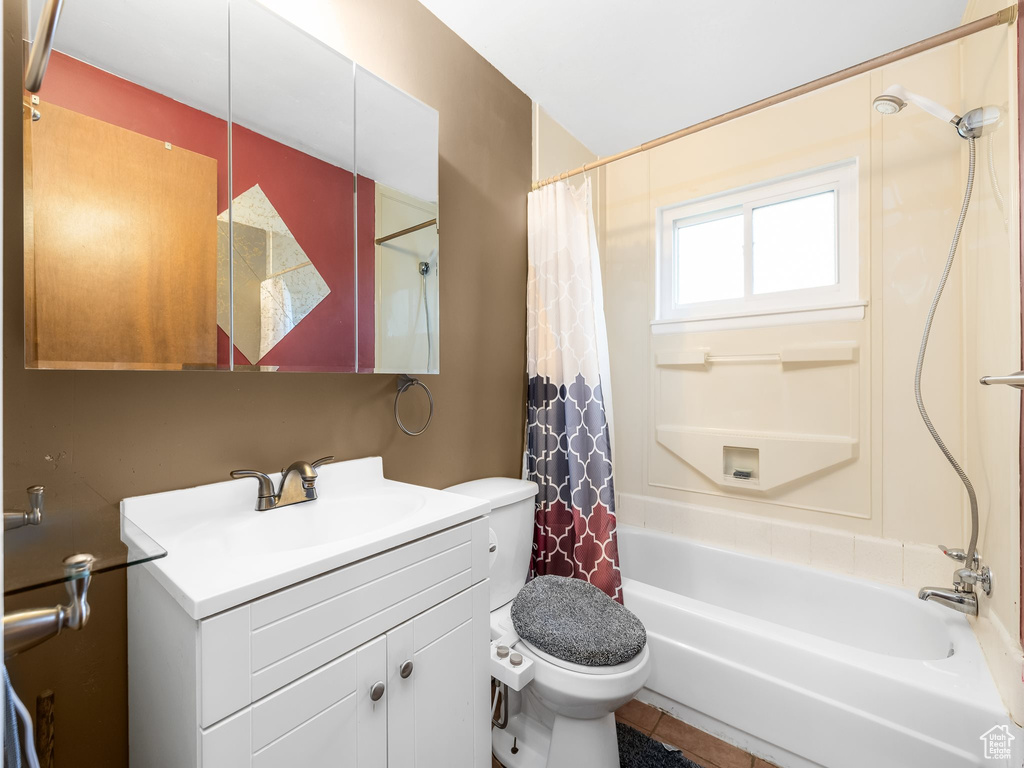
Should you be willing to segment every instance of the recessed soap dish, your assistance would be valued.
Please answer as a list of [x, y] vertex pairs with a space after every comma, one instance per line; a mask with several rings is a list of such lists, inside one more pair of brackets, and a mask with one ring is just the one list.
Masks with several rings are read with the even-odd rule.
[[733, 446], [723, 446], [723, 472], [726, 479], [730, 481], [738, 481], [757, 485], [759, 476], [759, 449]]

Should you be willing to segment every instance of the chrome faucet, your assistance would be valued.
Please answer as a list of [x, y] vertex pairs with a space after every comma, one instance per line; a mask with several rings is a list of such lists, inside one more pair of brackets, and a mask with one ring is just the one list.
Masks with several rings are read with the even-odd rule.
[[980, 565], [981, 555], [976, 551], [971, 563], [967, 564], [967, 555], [962, 549], [950, 549], [942, 545], [938, 546], [946, 556], [959, 562], [965, 563], [965, 567], [955, 570], [952, 590], [938, 587], [926, 587], [919, 590], [918, 597], [923, 600], [936, 602], [941, 605], [972, 616], [978, 616], [978, 600], [975, 585], [980, 586], [987, 596], [991, 594], [993, 576], [990, 567]]
[[316, 468], [323, 464], [334, 460], [334, 456], [328, 456], [310, 463], [303, 461], [297, 461], [281, 472], [282, 476], [279, 491], [275, 494], [272, 480], [267, 474], [253, 470], [235, 470], [230, 473], [233, 479], [252, 477], [257, 479], [259, 484], [255, 511], [266, 511], [279, 507], [315, 500], [317, 496], [315, 485], [317, 475]]

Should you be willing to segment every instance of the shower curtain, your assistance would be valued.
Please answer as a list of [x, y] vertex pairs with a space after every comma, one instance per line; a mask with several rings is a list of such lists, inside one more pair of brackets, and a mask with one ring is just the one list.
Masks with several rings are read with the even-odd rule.
[[539, 484], [532, 568], [533, 575], [555, 574], [587, 580], [621, 603], [621, 583], [615, 529], [607, 343], [599, 258], [591, 205], [591, 182], [588, 178], [578, 191], [562, 180], [531, 192], [528, 201], [528, 411], [526, 476]]

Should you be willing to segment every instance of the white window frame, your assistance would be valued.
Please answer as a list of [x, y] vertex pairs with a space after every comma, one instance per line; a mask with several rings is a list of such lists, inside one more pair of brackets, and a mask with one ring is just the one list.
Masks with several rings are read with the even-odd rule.
[[[859, 290], [860, 257], [858, 240], [859, 216], [857, 160], [853, 159], [761, 183], [659, 208], [657, 212], [657, 285], [656, 318], [651, 325], [668, 324], [680, 326], [684, 330], [710, 330], [719, 327], [743, 327], [819, 321], [829, 319], [860, 319], [866, 302], [861, 300]], [[761, 294], [753, 294], [752, 211], [756, 208], [829, 191], [835, 192], [836, 224], [837, 284], [833, 285]], [[676, 301], [676, 230], [682, 226], [726, 217], [741, 212], [744, 217], [744, 296], [740, 298], [681, 304]], [[854, 312], [836, 312], [848, 308]]]

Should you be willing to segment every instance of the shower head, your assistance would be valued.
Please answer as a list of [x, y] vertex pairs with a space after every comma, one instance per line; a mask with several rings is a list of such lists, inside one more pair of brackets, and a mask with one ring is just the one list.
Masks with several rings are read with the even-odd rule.
[[972, 109], [962, 118], [940, 104], [932, 100], [907, 90], [898, 84], [893, 84], [873, 100], [873, 107], [884, 116], [902, 111], [908, 104], [913, 104], [934, 116], [953, 125], [962, 139], [978, 138], [985, 132], [994, 130], [1001, 125], [1003, 111], [997, 106], [988, 106]]
[[956, 125], [960, 117], [937, 102], [910, 91], [898, 84], [893, 84], [873, 101], [876, 110], [883, 114], [893, 114], [900, 111], [908, 104], [913, 104], [943, 121]]
[[898, 96], [887, 93], [883, 93], [874, 99], [873, 104], [874, 108], [880, 113], [885, 115], [894, 114], [900, 111], [906, 106], [906, 102]]
[[936, 117], [955, 126], [959, 125], [960, 119], [955, 113], [934, 101], [907, 90], [898, 84], [893, 84], [880, 95], [874, 99], [873, 104], [876, 110], [883, 114], [894, 114], [900, 111], [908, 104], [913, 104]]

